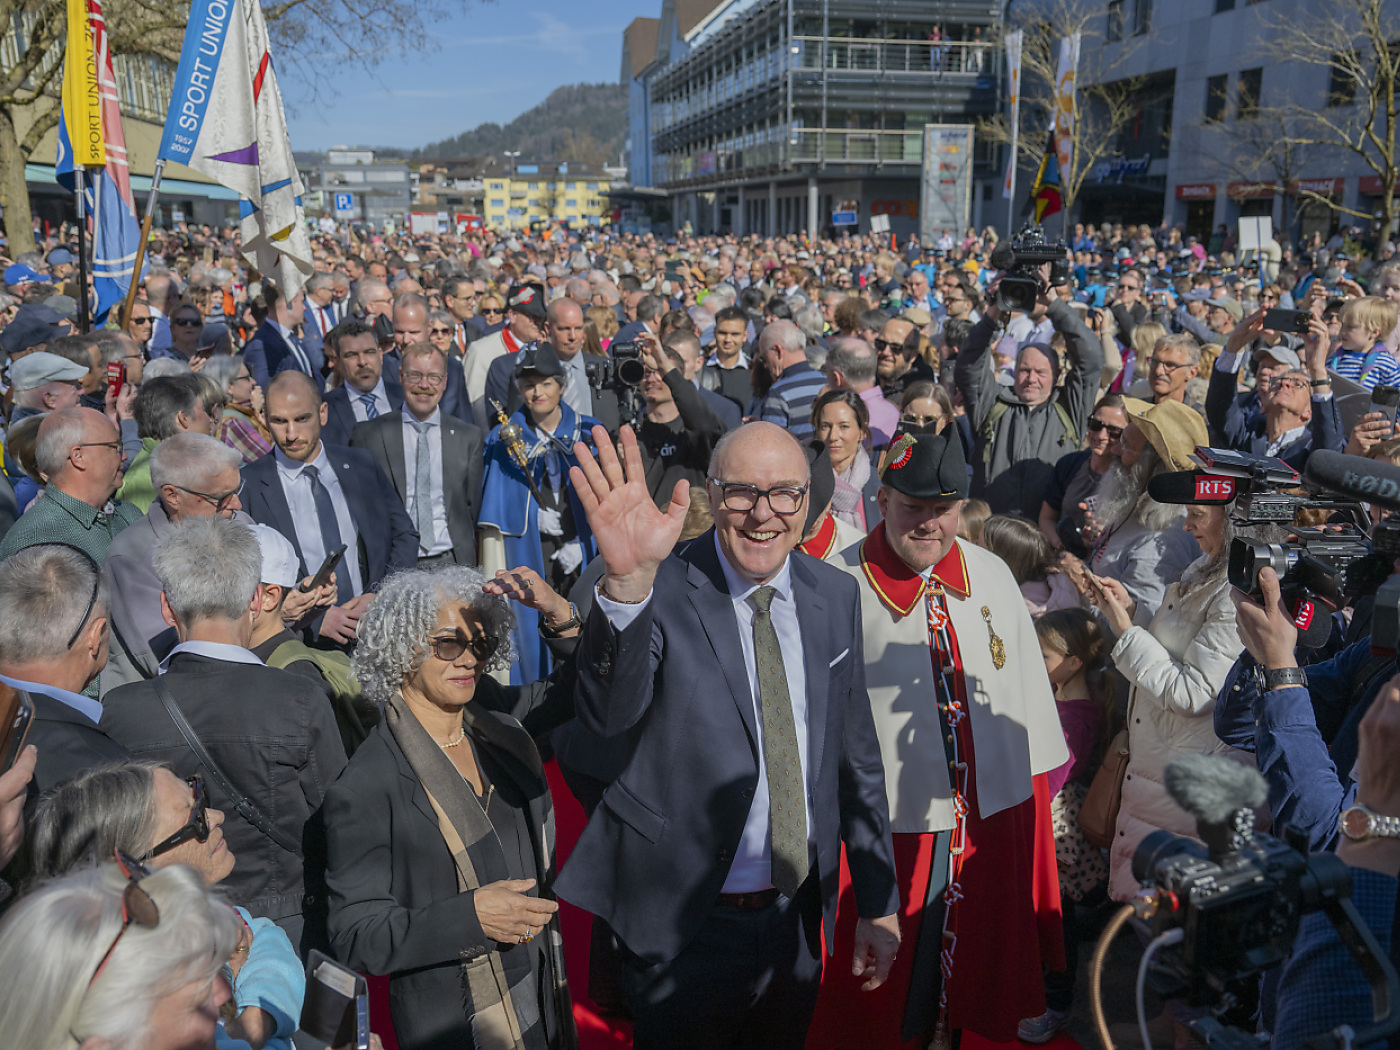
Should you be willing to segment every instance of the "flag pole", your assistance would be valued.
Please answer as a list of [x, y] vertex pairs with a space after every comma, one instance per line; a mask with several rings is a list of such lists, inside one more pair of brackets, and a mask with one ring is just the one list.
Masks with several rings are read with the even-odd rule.
[[1014, 115], [1011, 132], [1009, 180], [1010, 195], [1008, 201], [1007, 237], [1015, 237], [1014, 216], [1016, 204], [1016, 173], [1018, 154], [1018, 142], [1019, 122]]
[[164, 158], [158, 158], [155, 163], [145, 216], [142, 225], [128, 291], [122, 309], [120, 325], [123, 330], [127, 330], [134, 307], [140, 275], [146, 252], [165, 162]]
[[79, 272], [78, 289], [78, 329], [80, 334], [87, 334], [90, 326], [89, 317], [87, 280], [88, 276], [85, 201], [85, 167], [76, 164], [73, 169], [76, 200], [78, 235], [78, 268]]

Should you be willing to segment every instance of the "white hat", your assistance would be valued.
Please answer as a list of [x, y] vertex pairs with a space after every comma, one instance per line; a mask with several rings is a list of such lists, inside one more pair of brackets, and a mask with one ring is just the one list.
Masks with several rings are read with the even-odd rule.
[[261, 582], [288, 588], [295, 586], [300, 582], [298, 555], [292, 543], [273, 527], [254, 523], [251, 527], [257, 538], [262, 556]]

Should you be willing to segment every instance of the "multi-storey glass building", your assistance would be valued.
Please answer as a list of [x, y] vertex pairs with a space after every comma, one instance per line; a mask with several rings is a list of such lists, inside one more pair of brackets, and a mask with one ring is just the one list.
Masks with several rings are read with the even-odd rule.
[[[928, 123], [971, 123], [996, 111], [1003, 61], [996, 27], [1001, 4], [993, 0], [720, 0], [664, 0], [659, 19], [637, 19], [624, 34], [623, 78], [629, 87], [630, 172], [633, 189], [652, 187], [670, 195], [674, 226], [770, 234], [831, 228], [834, 213], [855, 211], [858, 230], [867, 231], [872, 215], [888, 215], [892, 232], [902, 237], [917, 231], [923, 127]], [[971, 222], [981, 224], [984, 204], [991, 222], [997, 155], [993, 145], [978, 141]]]

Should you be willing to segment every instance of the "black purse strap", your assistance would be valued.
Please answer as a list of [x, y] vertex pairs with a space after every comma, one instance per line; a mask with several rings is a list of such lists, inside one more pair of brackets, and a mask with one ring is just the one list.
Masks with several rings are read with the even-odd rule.
[[235, 811], [262, 833], [283, 849], [295, 855], [300, 855], [300, 848], [292, 838], [278, 828], [250, 798], [236, 788], [215, 761], [178, 706], [163, 676], [159, 675], [151, 680], [158, 696], [175, 726], [214, 782], [226, 796], [233, 800]]

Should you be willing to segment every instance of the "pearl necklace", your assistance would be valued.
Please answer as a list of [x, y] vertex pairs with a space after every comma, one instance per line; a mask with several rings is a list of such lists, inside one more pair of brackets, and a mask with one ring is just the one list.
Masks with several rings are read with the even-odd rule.
[[460, 745], [465, 740], [465, 725], [459, 731], [456, 739], [448, 742], [442, 742], [436, 741], [441, 749], [451, 749]]

